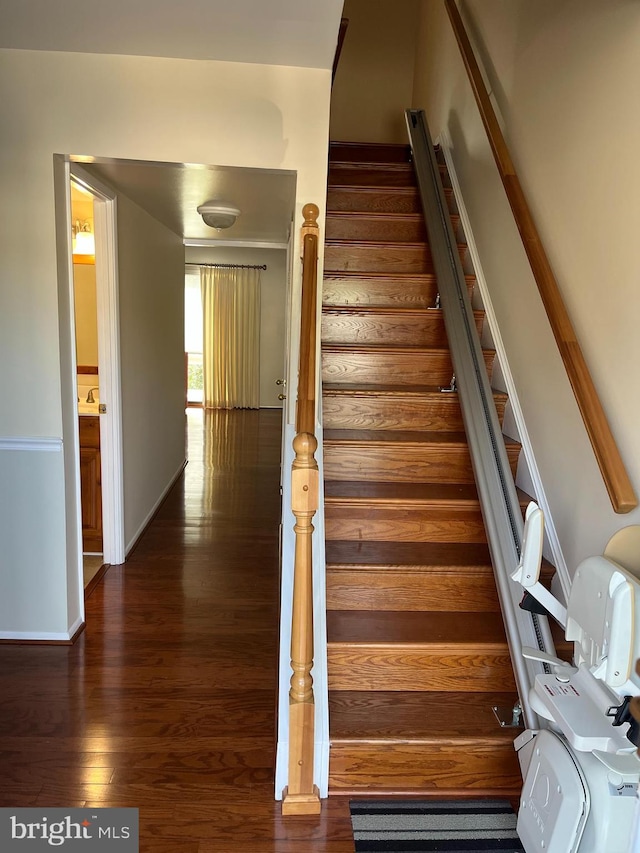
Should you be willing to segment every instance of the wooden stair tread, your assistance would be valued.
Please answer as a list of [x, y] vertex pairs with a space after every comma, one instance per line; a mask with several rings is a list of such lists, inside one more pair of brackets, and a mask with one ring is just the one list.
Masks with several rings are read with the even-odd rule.
[[[367, 194], [372, 195], [385, 194], [391, 196], [395, 195], [414, 196], [419, 199], [419, 191], [417, 185], [413, 184], [409, 185], [369, 185], [365, 184], [336, 182], [330, 181], [328, 184], [328, 190], [329, 194], [332, 190], [343, 191], [349, 191], [365, 195]], [[344, 163], [342, 164], [334, 164], [345, 167], [351, 164]], [[450, 189], [448, 194], [453, 195]]]
[[[324, 305], [339, 306], [365, 306], [363, 305], [422, 307], [428, 308], [434, 305], [438, 289], [436, 279], [432, 272], [419, 270], [397, 272], [393, 269], [386, 272], [375, 271], [331, 270], [327, 266], [324, 271], [322, 296]], [[472, 276], [466, 276], [467, 291], [472, 291], [476, 279]]]
[[[387, 385], [391, 383], [405, 386], [430, 385], [449, 386], [453, 372], [450, 350], [445, 346], [436, 347], [408, 345], [402, 342], [391, 345], [373, 344], [324, 344], [321, 351], [321, 373], [323, 382], [341, 383], [352, 385], [359, 383]], [[489, 379], [496, 356], [494, 350], [483, 350], [483, 358]]]
[[376, 222], [395, 221], [397, 220], [402, 221], [423, 223], [424, 219], [423, 215], [418, 212], [403, 212], [361, 211], [353, 211], [335, 210], [327, 209], [326, 216], [334, 218], [347, 220], [351, 219], [362, 220], [370, 219]]
[[397, 483], [366, 481], [334, 481], [328, 480], [324, 482], [325, 500], [327, 504], [341, 502], [352, 502], [354, 506], [360, 503], [410, 503], [414, 502], [433, 503], [466, 503], [480, 506], [476, 486], [472, 484], [431, 483], [427, 482]]
[[[395, 241], [375, 240], [357, 240], [335, 239], [327, 239], [325, 242], [325, 248], [365, 249], [370, 250], [378, 249], [392, 251], [407, 249], [429, 249], [429, 244], [427, 240], [413, 241], [408, 241], [400, 243]], [[459, 250], [466, 250], [468, 244], [464, 243], [457, 244]], [[363, 275], [362, 270], [359, 275]]]
[[[351, 211], [329, 207], [326, 212], [325, 231], [325, 241], [330, 242], [337, 240], [353, 242], [372, 241], [383, 241], [407, 243], [428, 240], [428, 235], [422, 214], [414, 211]], [[461, 222], [459, 214], [450, 214], [450, 219], [454, 232], [458, 231]]]
[[[430, 395], [434, 395], [443, 400], [448, 399], [457, 401], [458, 397], [457, 393], [444, 393], [440, 391], [440, 386], [432, 385], [417, 385], [405, 386], [392, 384], [388, 385], [376, 385], [323, 383], [323, 396], [352, 396], [375, 397], [393, 396], [402, 397], [424, 397]], [[496, 401], [507, 401], [508, 395], [504, 392], [493, 390], [493, 396]]]
[[[414, 172], [413, 163], [409, 162], [388, 162], [372, 160], [371, 161], [363, 160], [359, 161], [330, 159], [329, 164], [331, 168], [339, 168], [363, 170], [364, 171], [371, 169], [407, 172]], [[442, 166], [439, 170], [442, 171]]]
[[[395, 385], [376, 385], [323, 383], [323, 395], [345, 395], [378, 396], [422, 396], [436, 393], [440, 398], [445, 396], [436, 385], [415, 385], [409, 386]], [[450, 395], [445, 395], [457, 398], [457, 391]]]
[[[384, 175], [398, 175], [415, 182], [415, 170], [412, 162], [390, 162], [346, 160], [330, 159], [329, 163], [328, 188], [345, 185], [340, 178], [342, 173], [346, 173], [347, 178], [355, 179], [357, 187], [359, 175], [367, 179], [366, 186], [377, 186], [376, 179]], [[438, 163], [438, 169], [441, 175], [447, 175], [446, 165]]]
[[487, 649], [505, 649], [507, 643], [502, 620], [496, 618], [494, 613], [471, 612], [411, 611], [334, 611], [327, 611], [327, 626], [328, 648], [333, 649], [339, 646], [354, 649], [358, 647], [383, 647], [398, 650], [402, 647], [433, 647], [442, 648], [453, 654], [460, 648]]
[[366, 162], [409, 162], [411, 154], [411, 147], [405, 143], [362, 143], [336, 140], [329, 143], [329, 162], [336, 160], [343, 162], [351, 161], [362, 162], [366, 157]]
[[[365, 442], [372, 445], [421, 444], [452, 445], [467, 445], [465, 432], [422, 431], [396, 430], [332, 429], [324, 430], [324, 444], [335, 442], [346, 443], [361, 443]], [[503, 436], [507, 450], [520, 448], [520, 443], [506, 436]]]
[[[378, 211], [356, 210], [333, 209], [328, 207], [326, 211], [326, 216], [338, 220], [351, 220], [360, 221], [371, 220], [376, 223], [387, 222], [405, 222], [422, 224], [424, 220], [423, 214], [418, 211]], [[460, 223], [460, 214], [450, 214], [450, 218], [454, 226]]]
[[[414, 355], [418, 353], [436, 353], [449, 352], [448, 347], [429, 347], [420, 345], [402, 344], [366, 343], [368, 344], [352, 343], [328, 343], [322, 345], [322, 351], [347, 355], [355, 353], [372, 353], [377, 354], [381, 353]], [[484, 354], [492, 353], [495, 351], [484, 349]]]
[[[488, 545], [481, 543], [394, 542], [378, 541], [356, 541], [326, 540], [326, 556], [327, 570], [349, 571], [420, 572], [427, 570], [457, 573], [472, 569], [475, 574], [493, 573], [492, 565]], [[555, 568], [543, 557], [541, 571], [541, 579], [547, 586], [555, 572]], [[563, 638], [557, 634], [556, 638], [559, 642]]]
[[[327, 503], [344, 500], [372, 502], [379, 501], [408, 502], [412, 501], [455, 502], [463, 502], [480, 505], [475, 484], [431, 483], [427, 482], [405, 483], [396, 483], [369, 481], [325, 480], [324, 485], [325, 499]], [[524, 509], [532, 499], [528, 494], [516, 488], [521, 508]]]
[[419, 741], [437, 744], [450, 739], [474, 741], [478, 738], [487, 738], [512, 742], [518, 730], [500, 727], [492, 710], [492, 706], [513, 707], [518, 696], [510, 692], [478, 693], [459, 692], [334, 691], [329, 692], [329, 708], [331, 723], [331, 742]]
[[[417, 273], [415, 272], [400, 272], [394, 273], [373, 271], [364, 273], [360, 271], [353, 271], [349, 270], [339, 271], [326, 270], [323, 275], [323, 279], [329, 281], [346, 279], [352, 281], [360, 280], [365, 282], [372, 281], [377, 281], [383, 283], [386, 281], [391, 282], [401, 281], [404, 282], [412, 281], [423, 282], [436, 282], [436, 275], [432, 272]], [[466, 283], [471, 284], [475, 283], [476, 279], [475, 275], [465, 275]], [[348, 243], [352, 241], [342, 241]]]
[[[348, 317], [352, 316], [379, 317], [410, 317], [429, 318], [434, 317], [442, 320], [444, 316], [442, 309], [396, 305], [391, 306], [367, 305], [355, 305], [342, 306], [331, 305], [322, 307], [322, 314], [326, 316], [343, 316]], [[477, 309], [473, 311], [475, 318], [484, 317], [484, 311]]]
[[391, 572], [395, 570], [408, 571], [424, 571], [432, 568], [438, 571], [457, 572], [472, 568], [476, 572], [493, 572], [487, 544], [449, 543], [379, 542], [333, 541], [329, 540], [326, 544], [327, 570], [371, 571], [376, 570]]
[[[419, 190], [416, 184], [410, 185], [389, 186], [387, 185], [375, 185], [340, 183], [329, 182], [327, 187], [330, 194], [332, 190], [339, 191], [348, 191], [365, 195], [387, 195], [391, 196], [395, 195], [414, 196], [419, 199]], [[449, 187], [444, 187], [445, 196], [449, 199], [453, 197], [453, 190]], [[345, 167], [349, 165], [345, 160], [342, 164], [336, 164]]]

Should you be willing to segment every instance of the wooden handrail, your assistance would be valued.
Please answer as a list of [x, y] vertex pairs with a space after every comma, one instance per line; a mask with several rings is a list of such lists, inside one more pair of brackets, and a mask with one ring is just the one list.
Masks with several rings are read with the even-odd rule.
[[350, 19], [343, 17], [341, 19], [338, 36], [337, 45], [332, 68], [332, 86], [335, 79], [336, 74], [348, 27]]
[[454, 0], [444, 0], [496, 163], [558, 347], [615, 513], [626, 513], [637, 507], [638, 501], [587, 366], [549, 261], [524, 194], [459, 12]]
[[318, 444], [315, 437], [316, 339], [316, 315], [319, 208], [309, 203], [303, 209], [304, 221], [302, 229], [302, 290], [300, 351], [296, 421], [296, 435], [293, 442], [295, 457], [292, 467], [292, 511], [296, 519], [291, 646], [291, 675], [289, 697], [289, 744], [288, 787], [283, 791], [283, 815], [320, 813], [319, 789], [313, 784], [315, 707], [311, 670], [313, 666], [313, 621], [312, 520], [318, 507], [319, 479], [318, 466], [314, 456]]

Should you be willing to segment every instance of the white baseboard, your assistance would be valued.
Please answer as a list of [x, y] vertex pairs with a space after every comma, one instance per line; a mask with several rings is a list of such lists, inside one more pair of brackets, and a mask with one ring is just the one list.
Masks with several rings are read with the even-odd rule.
[[125, 548], [125, 556], [129, 555], [143, 534], [155, 515], [171, 489], [182, 474], [187, 464], [187, 458], [180, 465], [159, 497]]
[[0, 640], [19, 642], [65, 643], [69, 643], [83, 625], [84, 621], [80, 616], [67, 632], [41, 632], [19, 631], [4, 631], [0, 632]]
[[520, 403], [490, 295], [486, 279], [483, 272], [469, 217], [463, 199], [452, 156], [452, 145], [447, 131], [443, 130], [437, 140], [444, 156], [473, 267], [485, 314], [508, 395], [528, 471], [535, 490], [534, 497], [544, 514], [545, 528], [555, 567], [566, 599], [568, 599], [571, 586], [571, 579], [554, 524]]

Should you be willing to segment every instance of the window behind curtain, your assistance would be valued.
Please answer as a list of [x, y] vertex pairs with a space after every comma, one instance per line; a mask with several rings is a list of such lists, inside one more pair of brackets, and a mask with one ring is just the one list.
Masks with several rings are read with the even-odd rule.
[[187, 400], [189, 404], [202, 405], [204, 393], [203, 388], [203, 362], [202, 358], [203, 346], [203, 328], [202, 305], [199, 268], [187, 268], [185, 275], [185, 351], [187, 355], [188, 374], [187, 389]]

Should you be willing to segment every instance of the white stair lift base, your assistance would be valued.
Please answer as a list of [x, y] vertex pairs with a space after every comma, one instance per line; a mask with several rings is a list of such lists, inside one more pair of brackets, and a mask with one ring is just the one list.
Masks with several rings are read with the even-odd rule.
[[[629, 853], [640, 777], [640, 763], [635, 745], [627, 739], [628, 722], [614, 727], [610, 709], [620, 706], [626, 695], [640, 695], [640, 683], [633, 667], [640, 656], [640, 623], [635, 622], [640, 604], [640, 585], [637, 578], [613, 561], [600, 556], [586, 559], [576, 570], [566, 614], [558, 601], [553, 614], [566, 628], [565, 638], [574, 641], [574, 667], [534, 649], [523, 649], [524, 656], [548, 661], [554, 670], [551, 674], [537, 676], [529, 694], [531, 708], [551, 726], [538, 732], [526, 731], [515, 742], [524, 778], [517, 830], [527, 853]], [[550, 593], [537, 594], [542, 542], [541, 512], [535, 505], [528, 507], [522, 561], [513, 578], [547, 606]]]
[[628, 853], [635, 809], [639, 765], [635, 756], [625, 756], [634, 766], [628, 768], [632, 773], [624, 774], [613, 771], [602, 762], [599, 755], [591, 752], [578, 753], [569, 746], [562, 736], [548, 730], [542, 730], [535, 737], [533, 750], [523, 786], [516, 830], [527, 852], [564, 853]]

